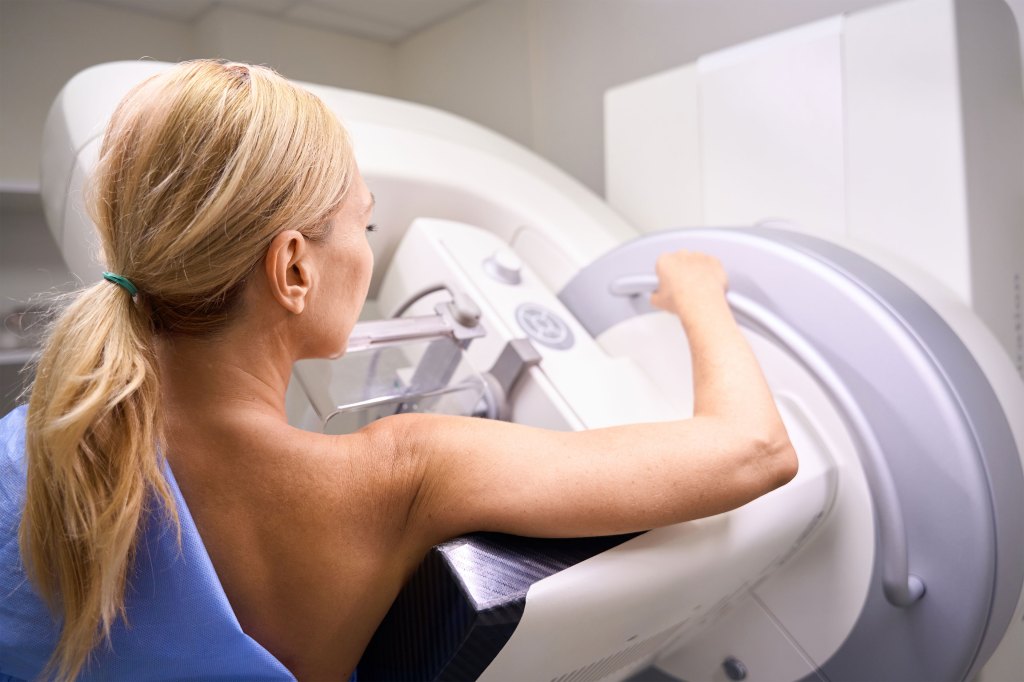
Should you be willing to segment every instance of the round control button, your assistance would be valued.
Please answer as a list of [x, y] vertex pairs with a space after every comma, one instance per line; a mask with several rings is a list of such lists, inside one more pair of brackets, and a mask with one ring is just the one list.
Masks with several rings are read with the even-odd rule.
[[514, 252], [506, 248], [501, 248], [496, 251], [483, 262], [484, 271], [493, 279], [508, 285], [518, 285], [521, 281], [522, 261]]
[[557, 349], [567, 349], [572, 347], [574, 343], [574, 337], [571, 330], [557, 314], [537, 304], [531, 303], [526, 303], [519, 306], [515, 313], [516, 319], [523, 331], [532, 339], [546, 346]]

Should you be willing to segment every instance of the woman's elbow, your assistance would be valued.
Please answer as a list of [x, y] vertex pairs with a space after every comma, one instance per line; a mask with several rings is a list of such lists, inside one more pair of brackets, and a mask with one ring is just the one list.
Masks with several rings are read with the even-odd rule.
[[796, 476], [798, 468], [797, 455], [785, 431], [773, 432], [758, 434], [748, 434], [741, 446], [737, 442], [737, 452], [740, 458], [735, 470], [737, 490], [745, 504], [786, 484]]
[[759, 438], [754, 450], [756, 451], [757, 468], [760, 472], [762, 494], [781, 487], [793, 479], [798, 472], [799, 464], [796, 452], [784, 428], [772, 434], [767, 437]]

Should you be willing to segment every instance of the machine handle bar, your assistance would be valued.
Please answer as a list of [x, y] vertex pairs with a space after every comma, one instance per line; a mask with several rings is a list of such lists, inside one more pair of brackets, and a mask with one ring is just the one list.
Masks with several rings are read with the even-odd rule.
[[349, 336], [347, 352], [351, 353], [414, 341], [426, 341], [443, 338], [450, 338], [464, 347], [473, 339], [482, 336], [487, 332], [479, 325], [480, 311], [469, 297], [454, 295], [453, 300], [436, 306], [436, 314], [412, 317], [362, 321], [355, 324]]
[[[878, 440], [867, 419], [848, 390], [820, 353], [794, 328], [756, 302], [735, 292], [727, 292], [726, 298], [737, 317], [770, 338], [783, 348], [812, 375], [830, 398], [851, 434], [868, 482], [878, 522], [878, 541], [881, 558], [883, 591], [888, 601], [899, 608], [909, 606], [925, 595], [924, 581], [909, 571], [906, 529], [895, 484]], [[609, 292], [617, 296], [638, 296], [656, 291], [658, 284], [657, 277], [652, 275], [621, 276], [610, 283]]]

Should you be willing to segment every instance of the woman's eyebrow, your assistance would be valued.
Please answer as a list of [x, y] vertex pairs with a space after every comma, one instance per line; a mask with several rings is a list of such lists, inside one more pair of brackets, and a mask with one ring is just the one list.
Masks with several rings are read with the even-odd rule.
[[371, 213], [375, 206], [376, 202], [375, 196], [371, 191], [371, 200], [367, 206], [364, 210], [365, 214]]

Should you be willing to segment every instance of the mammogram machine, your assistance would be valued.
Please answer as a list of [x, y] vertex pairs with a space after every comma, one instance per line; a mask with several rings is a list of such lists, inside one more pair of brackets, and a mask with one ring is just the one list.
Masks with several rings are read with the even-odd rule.
[[[622, 680], [631, 676], [695, 680], [938, 680], [1019, 678], [1024, 560], [1024, 384], [1003, 347], [966, 305], [886, 258], [868, 258], [855, 247], [779, 225], [672, 229], [642, 235], [595, 195], [532, 153], [470, 122], [427, 107], [324, 86], [307, 85], [340, 115], [352, 135], [361, 169], [377, 200], [378, 233], [370, 236], [378, 263], [369, 301], [344, 359], [298, 363], [288, 393], [289, 418], [298, 426], [342, 434], [395, 411], [426, 410], [504, 419], [555, 429], [580, 429], [684, 417], [693, 409], [686, 339], [676, 320], [649, 307], [654, 261], [664, 251], [682, 248], [710, 252], [722, 260], [730, 277], [729, 301], [767, 375], [801, 461], [793, 482], [737, 510], [719, 516], [627, 536], [552, 541], [479, 533], [436, 546], [396, 601], [359, 666], [363, 679]], [[150, 61], [94, 66], [72, 79], [60, 94], [45, 125], [43, 195], [49, 224], [72, 271], [88, 282], [99, 277], [95, 237], [81, 206], [81, 189], [95, 163], [104, 124], [130, 86], [168, 66]]]

